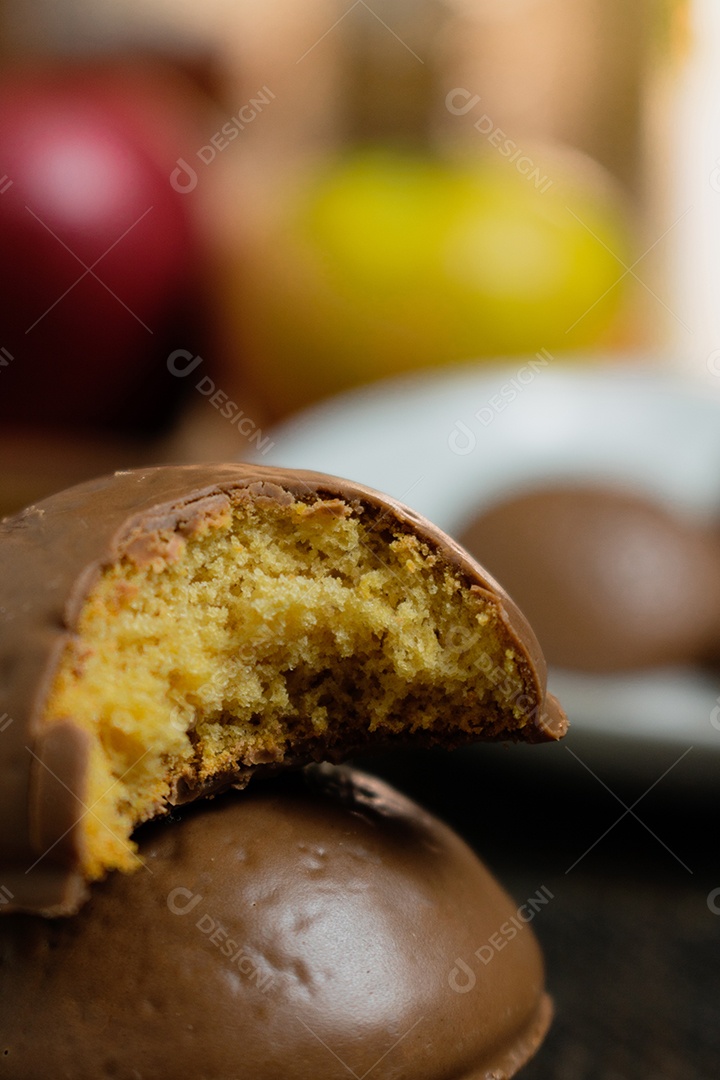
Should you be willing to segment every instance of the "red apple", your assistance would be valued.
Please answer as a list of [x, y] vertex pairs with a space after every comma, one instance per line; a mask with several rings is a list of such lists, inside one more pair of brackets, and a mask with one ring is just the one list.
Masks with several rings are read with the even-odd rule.
[[163, 90], [163, 79], [140, 77], [116, 67], [105, 73], [96, 69], [14, 73], [0, 82], [0, 350], [0, 418], [4, 423], [124, 429], [152, 426], [163, 413], [168, 400], [180, 390], [164, 364], [171, 348], [194, 346], [189, 324], [199, 308], [194, 292], [200, 268], [200, 247], [191, 198], [174, 190], [168, 179], [175, 160], [197, 144], [194, 123], [183, 118], [184, 98]]

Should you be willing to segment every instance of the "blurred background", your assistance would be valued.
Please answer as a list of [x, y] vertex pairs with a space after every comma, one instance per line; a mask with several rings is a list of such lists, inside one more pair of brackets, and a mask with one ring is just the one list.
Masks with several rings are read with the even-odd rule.
[[467, 544], [527, 609], [551, 662], [551, 680], [574, 725], [564, 746], [395, 757], [371, 765], [454, 821], [521, 900], [546, 884], [558, 898], [537, 918], [559, 1016], [547, 1046], [527, 1069], [528, 1080], [715, 1080], [720, 1056], [720, 867], [714, 835], [720, 740], [720, 8], [714, 0], [276, 0], [0, 0], [0, 515], [88, 477], [133, 465], [210, 460], [243, 460], [322, 469], [374, 485], [415, 506]]
[[717, 346], [714, 299], [697, 264], [717, 256], [705, 225], [718, 196], [713, 54], [708, 52], [714, 5], [673, 0], [453, 0], [311, 1], [303, 5], [209, 0], [201, 7], [181, 0], [1, 0], [0, 236], [0, 415], [4, 466], [0, 502], [5, 510], [119, 462], [252, 456], [271, 424], [336, 393], [392, 375], [547, 350], [558, 365], [651, 350], [717, 385], [719, 376], [706, 359]]

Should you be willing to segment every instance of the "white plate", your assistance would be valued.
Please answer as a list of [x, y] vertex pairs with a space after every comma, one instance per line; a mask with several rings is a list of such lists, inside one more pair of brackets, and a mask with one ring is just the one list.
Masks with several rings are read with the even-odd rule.
[[[259, 462], [314, 469], [362, 482], [406, 502], [454, 535], [478, 509], [515, 489], [556, 478], [609, 480], [631, 485], [694, 517], [720, 520], [720, 397], [677, 375], [629, 361], [599, 367], [580, 361], [561, 365], [543, 355], [501, 366], [473, 364], [381, 383], [329, 400], [303, 413], [271, 432], [275, 445]], [[632, 744], [681, 752], [690, 745], [720, 766], [720, 680], [695, 670], [675, 670], [610, 677], [592, 677], [554, 669], [549, 680], [572, 718], [575, 733], [603, 742], [609, 750]]]

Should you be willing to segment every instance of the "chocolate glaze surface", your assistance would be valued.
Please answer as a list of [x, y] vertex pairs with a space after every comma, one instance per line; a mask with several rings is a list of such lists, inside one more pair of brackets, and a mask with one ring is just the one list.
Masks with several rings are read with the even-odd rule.
[[73, 1080], [246, 1080], [340, 1080], [348, 1074], [386, 1080], [502, 1080], [513, 1075], [541, 1043], [551, 1017], [540, 952], [530, 926], [474, 854], [450, 829], [383, 783], [353, 770], [317, 766], [185, 809], [182, 820], [145, 825], [141, 848], [148, 868], [102, 881], [78, 916], [54, 920], [19, 914], [0, 920], [0, 1071], [11, 1080], [61, 1076]]
[[720, 619], [720, 544], [710, 530], [685, 521], [651, 498], [613, 487], [569, 484], [537, 488], [496, 504], [481, 512], [460, 534], [460, 541], [501, 580], [531, 621], [550, 664], [592, 672], [606, 672], [700, 661], [717, 638]]
[[0, 884], [5, 890], [1, 914], [16, 909], [41, 911], [50, 915], [75, 910], [84, 896], [84, 882], [79, 872], [78, 821], [83, 812], [88, 739], [70, 720], [42, 730], [40, 722], [45, 701], [65, 645], [75, 629], [85, 598], [102, 570], [156, 529], [190, 530], [198, 519], [214, 510], [233, 493], [242, 492], [255, 499], [341, 498], [375, 516], [382, 515], [419, 536], [452, 563], [469, 583], [493, 597], [536, 689], [539, 707], [522, 735], [531, 742], [557, 738], [565, 732], [566, 720], [554, 697], [545, 694], [546, 666], [537, 641], [526, 619], [497, 583], [453, 541], [425, 519], [390, 498], [356, 484], [317, 473], [238, 464], [163, 467], [121, 472], [68, 489], [0, 523], [0, 548], [4, 570], [0, 584], [0, 762]]

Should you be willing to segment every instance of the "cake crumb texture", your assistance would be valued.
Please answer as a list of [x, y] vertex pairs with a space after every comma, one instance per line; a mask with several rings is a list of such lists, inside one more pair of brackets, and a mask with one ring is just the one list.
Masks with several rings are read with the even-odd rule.
[[240, 491], [187, 526], [131, 533], [117, 560], [106, 567], [84, 602], [77, 629], [60, 663], [45, 708], [43, 724], [70, 719], [90, 734], [92, 748], [86, 812], [82, 824], [84, 871], [93, 880], [113, 868], [131, 870], [138, 862], [130, 836], [136, 824], [165, 811], [186, 792], [246, 781], [252, 767], [332, 756], [334, 751], [415, 735], [444, 744], [521, 728], [532, 719], [526, 702], [538, 700], [529, 670], [520, 664], [496, 600], [466, 583], [458, 569], [393, 518], [336, 498], [254, 499]]

